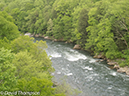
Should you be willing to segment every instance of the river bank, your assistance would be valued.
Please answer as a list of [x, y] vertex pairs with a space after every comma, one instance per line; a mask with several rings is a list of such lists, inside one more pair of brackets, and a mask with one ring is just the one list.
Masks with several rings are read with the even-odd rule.
[[[102, 52], [98, 54], [96, 54], [92, 57], [98, 59], [99, 59], [101, 60], [96, 60], [96, 62], [100, 62], [105, 60], [107, 63], [107, 64], [111, 66], [111, 69], [115, 69], [118, 71], [116, 72], [122, 73], [126, 73], [126, 75], [129, 75], [129, 67], [127, 66], [121, 67], [119, 66], [119, 62], [120, 60], [123, 61], [126, 59], [118, 59], [112, 60], [105, 57], [102, 53]], [[52, 40], [53, 42], [62, 41], [60, 42], [70, 43], [74, 43], [70, 40], [68, 41], [64, 41], [63, 39], [56, 39], [52, 37], [45, 36], [40, 34], [34, 34], [36, 35], [29, 33], [24, 34], [27, 35], [31, 37], [41, 37], [45, 39]], [[87, 51], [85, 50], [80, 47], [81, 46], [77, 44], [72, 48], [78, 50], [82, 50]]]
[[[92, 55], [88, 52], [83, 50], [75, 50], [73, 49], [74, 45], [73, 43], [57, 42], [53, 42], [52, 40], [48, 40], [40, 37], [36, 38], [35, 36], [35, 40], [41, 41], [40, 40], [46, 41], [46, 43], [48, 47], [45, 52], [49, 55], [47, 56], [51, 56], [52, 66], [54, 67], [55, 71], [53, 74], [53, 75], [57, 80], [57, 81], [66, 79], [64, 80], [73, 87], [71, 88], [76, 88], [81, 91], [83, 92], [76, 96], [127, 96], [128, 96], [129, 92], [128, 93], [129, 87], [129, 76], [127, 75], [116, 72], [116, 70], [111, 70], [109, 64], [108, 66], [106, 60], [101, 62], [100, 61], [96, 62], [96, 60], [103, 60], [101, 59], [94, 59]], [[73, 95], [75, 96], [77, 95]]]

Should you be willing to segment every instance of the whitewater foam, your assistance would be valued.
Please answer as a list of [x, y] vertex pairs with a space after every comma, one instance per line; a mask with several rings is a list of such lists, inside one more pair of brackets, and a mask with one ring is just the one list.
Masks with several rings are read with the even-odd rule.
[[65, 75], [70, 76], [74, 74], [72, 73], [69, 73]]
[[79, 59], [83, 59], [84, 60], [88, 58], [84, 55], [80, 53], [74, 53], [76, 52], [69, 54], [71, 53], [65, 52], [64, 51], [65, 56], [64, 56], [67, 60], [72, 61], [78, 61]]
[[109, 73], [112, 75], [115, 76], [117, 75], [116, 72]]
[[88, 66], [87, 66], [82, 69], [93, 70], [93, 68], [91, 68]]
[[55, 57], [58, 58], [56, 57], [61, 57], [61, 54], [57, 53], [54, 52], [54, 53], [49, 56]]
[[57, 72], [57, 74], [61, 74], [61, 72]]
[[91, 59], [89, 62], [89, 63], [93, 63], [97, 61], [95, 59]]

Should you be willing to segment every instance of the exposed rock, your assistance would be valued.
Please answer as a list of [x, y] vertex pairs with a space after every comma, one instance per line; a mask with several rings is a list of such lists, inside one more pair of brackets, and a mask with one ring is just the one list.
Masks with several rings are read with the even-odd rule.
[[73, 49], [77, 49], [80, 50], [81, 49], [80, 45], [76, 44], [78, 45], [75, 45]]
[[108, 59], [107, 58], [107, 62], [112, 62], [112, 60]]
[[129, 75], [129, 68], [126, 72], [126, 75]]
[[64, 39], [56, 39], [52, 40], [56, 42], [57, 41], [64, 41]]
[[35, 36], [33, 35], [35, 34], [31, 34], [31, 37]]
[[59, 40], [55, 39], [52, 41], [56, 41], [55, 42]]
[[111, 69], [114, 69], [114, 66], [107, 66]]
[[125, 67], [122, 68], [121, 66], [117, 71], [117, 72], [124, 73], [128, 72], [129, 70], [129, 69], [127, 66]]
[[72, 43], [72, 41], [70, 40], [68, 40], [64, 43]]
[[35, 37], [39, 37], [39, 34], [36, 34]]
[[101, 62], [105, 60], [102, 60], [104, 59], [100, 60]]
[[72, 40], [68, 40], [64, 43], [72, 43]]
[[118, 65], [114, 65], [114, 69], [119, 69], [121, 67]]
[[107, 58], [103, 58], [103, 60], [107, 60]]
[[31, 33], [27, 33], [23, 34], [31, 37]]
[[105, 60], [101, 59], [100, 60], [96, 60], [96, 62], [101, 62]]
[[127, 71], [123, 68], [121, 68], [116, 71], [122, 73], [123, 73]]
[[51, 38], [47, 36], [45, 37], [43, 38], [45, 39], [51, 39]]
[[70, 44], [71, 43], [74, 41], [70, 40]]
[[96, 60], [96, 62], [99, 62], [99, 60]]
[[115, 62], [112, 61], [107, 63], [109, 65], [114, 65], [119, 63]]

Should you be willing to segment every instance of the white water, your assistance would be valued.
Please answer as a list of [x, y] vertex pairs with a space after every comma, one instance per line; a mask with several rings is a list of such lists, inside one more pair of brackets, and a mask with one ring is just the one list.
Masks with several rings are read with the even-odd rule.
[[71, 45], [69, 45], [62, 42], [55, 42], [47, 41], [48, 46], [47, 53], [49, 56], [53, 56], [51, 58], [53, 65], [53, 66], [55, 69], [55, 73], [51, 74], [54, 75], [56, 77], [58, 81], [63, 80], [59, 78], [62, 78], [63, 76], [67, 77], [66, 79], [69, 83], [71, 85], [76, 88], [77, 88], [83, 92], [84, 93], [79, 94], [79, 96], [129, 96], [129, 76], [128, 76], [124, 74], [118, 73], [114, 70], [110, 69], [106, 64], [106, 62], [96, 62], [96, 59], [93, 59], [87, 52], [75, 50], [71, 49], [74, 47]]

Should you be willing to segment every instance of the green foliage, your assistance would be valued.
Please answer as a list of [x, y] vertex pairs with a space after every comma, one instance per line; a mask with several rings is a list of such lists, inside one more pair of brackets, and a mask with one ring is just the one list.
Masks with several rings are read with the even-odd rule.
[[[20, 37], [16, 39], [11, 42], [11, 47], [13, 48], [11, 48], [14, 53], [17, 53], [21, 51], [25, 51], [25, 50], [29, 51], [33, 48], [37, 48], [36, 44], [34, 42], [33, 44], [34, 38], [30, 38], [29, 36], [20, 36]], [[22, 41], [22, 42], [21, 43], [21, 41]]]
[[48, 36], [52, 36], [53, 34], [53, 23], [52, 19], [49, 19], [48, 23], [47, 24], [48, 28], [47, 26], [47, 30], [46, 35]]
[[[32, 60], [33, 59], [37, 60], [37, 64], [39, 61], [39, 65], [41, 63], [42, 65], [43, 63], [42, 68], [44, 68], [44, 70], [48, 70], [46, 71], [51, 72], [53, 71], [53, 67], [52, 69], [51, 64], [52, 64], [48, 56], [47, 55], [46, 51], [45, 50], [47, 47], [46, 42], [41, 40], [42, 41], [36, 41], [34, 44], [34, 38], [31, 37], [31, 38], [28, 36], [20, 36], [20, 37], [11, 42], [11, 47], [13, 48], [11, 48], [14, 53], [18, 53], [18, 52], [27, 50], [32, 56]], [[23, 55], [22, 57], [24, 57]], [[30, 59], [31, 61], [31, 58]]]
[[76, 89], [71, 88], [71, 86], [70, 85], [65, 82], [67, 81], [64, 81], [62, 82], [56, 87], [55, 92], [58, 93], [63, 93], [65, 94], [61, 96], [75, 96], [79, 94], [80, 93], [82, 92]]
[[55, 24], [53, 28], [53, 34], [54, 38], [58, 39], [62, 39], [64, 34], [63, 33], [63, 22], [61, 22], [60, 18], [56, 18], [58, 19], [54, 19], [54, 24]]
[[8, 49], [1, 48], [0, 51], [0, 90], [3, 91], [8, 91], [6, 90], [11, 91], [13, 91], [16, 85], [16, 82], [17, 80], [15, 76], [16, 71], [16, 67], [13, 65], [12, 61], [14, 58], [14, 54], [10, 52], [12, 51], [10, 50], [6, 50]]
[[[47, 55], [45, 50], [47, 47], [46, 42], [42, 41], [35, 41], [34, 43], [34, 39], [27, 36], [19, 36], [20, 32], [17, 30], [19, 30], [23, 33], [29, 32], [34, 34], [38, 34], [50, 36], [54, 37], [56, 39], [63, 39], [66, 41], [72, 40], [75, 43], [80, 44], [82, 48], [89, 49], [97, 53], [103, 52], [103, 55], [111, 59], [122, 58], [126, 59], [123, 61], [119, 61], [121, 66], [129, 66], [129, 6], [128, 8], [129, 3], [128, 0], [20, 0], [0, 0], [0, 8], [2, 12], [0, 12], [0, 72], [0, 90], [4, 91], [6, 90], [11, 91], [16, 90], [16, 83], [18, 90], [25, 91], [31, 91], [40, 92], [40, 96], [60, 96], [71, 95], [69, 86], [65, 85], [60, 85], [56, 88], [52, 88], [53, 84], [51, 80], [52, 76], [49, 74], [54, 71], [53, 66], [52, 68], [52, 63]], [[66, 90], [62, 87], [68, 88]], [[18, 78], [18, 84], [16, 82]], [[69, 90], [68, 92], [65, 91]], [[10, 50], [6, 49], [12, 49]]]
[[52, 88], [52, 86], [53, 84], [51, 80], [48, 80], [44, 78], [45, 79], [40, 79], [33, 77], [32, 76], [31, 80], [27, 81], [24, 79], [19, 80], [18, 83], [17, 87], [18, 87], [20, 91], [25, 92], [34, 92], [38, 94], [36, 95], [45, 96], [64, 96], [66, 95], [60, 94], [56, 94], [55, 92], [55, 88]]
[[2, 39], [0, 39], [0, 48], [4, 47], [6, 49], [10, 49], [11, 45], [10, 47], [10, 41], [5, 37]]
[[[86, 30], [87, 27], [88, 27], [88, 11], [86, 9], [82, 9], [80, 13], [79, 20], [78, 20], [78, 26], [77, 26], [78, 32], [76, 36], [78, 37], [77, 43], [80, 44], [82, 47], [85, 46], [85, 43], [87, 42], [87, 38], [88, 38], [88, 32]], [[79, 36], [79, 37], [78, 37]]]
[[3, 39], [5, 36], [8, 40], [12, 40], [18, 37], [19, 36], [19, 32], [17, 27], [13, 22], [13, 20], [11, 16], [10, 16], [5, 12], [0, 12], [0, 39]]
[[[11, 16], [7, 15], [7, 13], [3, 12], [1, 12], [2, 14], [0, 18], [0, 26], [2, 26], [0, 33], [0, 39], [3, 39], [5, 36], [8, 40], [12, 40], [15, 39], [17, 35], [14, 33], [16, 32], [15, 28], [12, 27], [12, 23], [13, 21], [17, 25], [19, 30], [24, 33], [29, 32], [34, 34], [38, 34], [50, 36], [54, 37], [56, 39], [63, 39], [66, 41], [72, 40], [75, 43], [80, 44], [82, 48], [89, 49], [93, 51], [96, 53], [103, 52], [106, 57], [112, 59], [117, 58], [121, 58], [123, 50], [129, 49], [129, 14], [129, 6], [128, 8], [129, 3], [128, 0], [21, 0], [23, 1], [15, 0], [12, 1], [8, 0], [3, 0], [5, 1], [0, 1], [0, 8], [5, 11], [12, 15], [15, 20], [16, 21], [13, 20]], [[7, 35], [7, 30], [11, 29], [14, 30], [9, 33], [10, 34], [15, 34], [10, 37], [10, 35]], [[5, 21], [7, 20], [8, 22]]]
[[25, 51], [24, 52], [20, 52], [17, 54], [16, 55], [14, 61], [13, 59], [13, 64], [16, 66], [17, 70], [16, 76], [20, 79], [22, 78], [26, 78], [26, 80], [30, 79], [30, 77], [34, 77], [41, 78], [42, 76], [42, 79], [45, 75], [45, 73], [42, 73], [46, 70], [43, 70], [44, 65], [43, 64], [44, 62], [39, 61], [35, 59], [32, 58], [34, 57], [30, 54], [28, 53], [30, 52]]
[[48, 80], [44, 78], [45, 79], [39, 79], [34, 77], [30, 77], [32, 78], [28, 81], [26, 79], [22, 79], [18, 80], [18, 82], [17, 86], [19, 89], [17, 90], [20, 90], [22, 92], [33, 92], [38, 95], [41, 96], [66, 96], [62, 93], [56, 93], [55, 90], [57, 88], [52, 87], [53, 84], [51, 80]]

